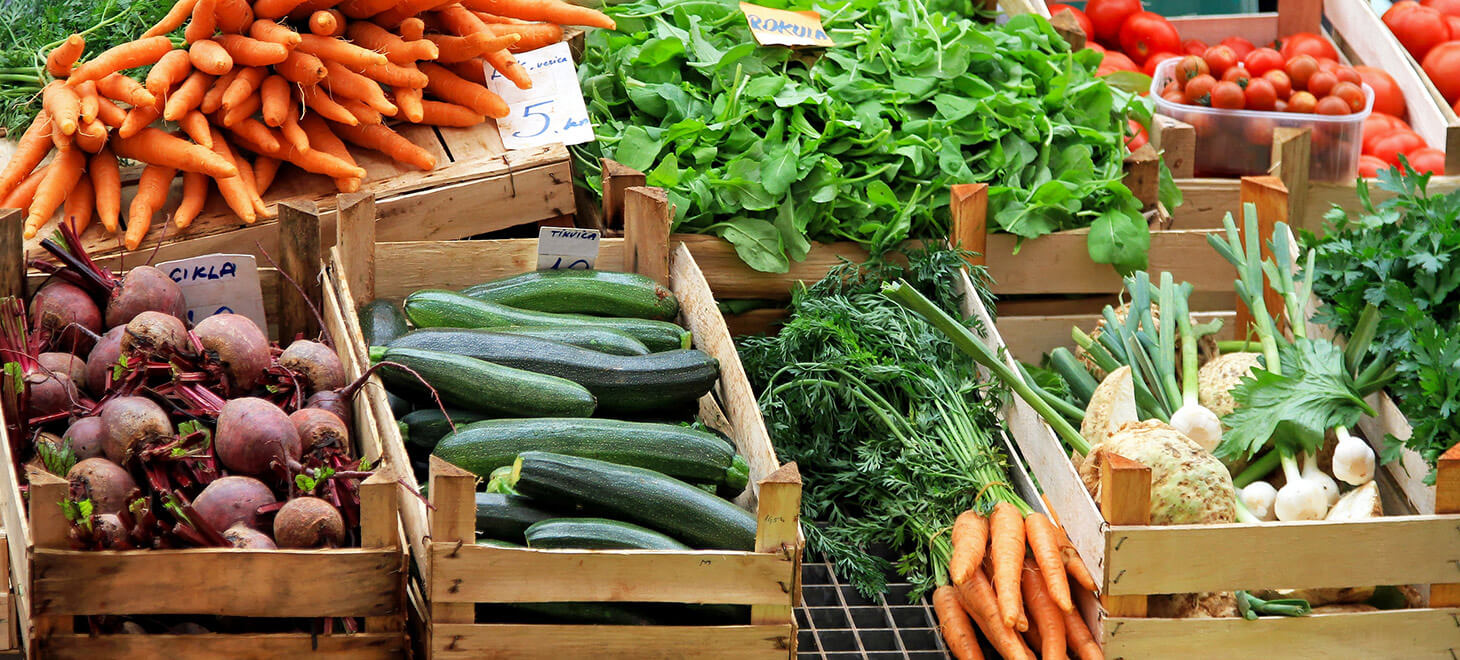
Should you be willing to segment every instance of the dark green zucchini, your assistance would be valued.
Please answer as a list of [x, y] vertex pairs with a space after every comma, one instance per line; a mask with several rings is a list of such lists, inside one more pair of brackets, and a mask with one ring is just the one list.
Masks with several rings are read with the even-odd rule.
[[398, 425], [408, 451], [419, 451], [430, 454], [442, 437], [452, 432], [453, 424], [458, 429], [472, 423], [488, 419], [487, 415], [476, 412], [453, 409], [448, 409], [444, 414], [439, 408], [429, 407], [414, 411], [398, 418]]
[[442, 290], [422, 290], [411, 294], [406, 300], [404, 307], [406, 316], [416, 327], [485, 328], [513, 325], [562, 327], [604, 327], [624, 332], [636, 338], [652, 351], [660, 351], [690, 347], [690, 332], [670, 322], [632, 318], [610, 318], [571, 314], [559, 314], [523, 310], [496, 303], [482, 301], [454, 292]]
[[384, 345], [408, 331], [407, 321], [399, 305], [386, 300], [377, 299], [368, 303], [359, 310], [359, 320], [363, 337], [367, 345]]
[[423, 402], [432, 401], [431, 393], [416, 376], [423, 378], [447, 405], [480, 412], [494, 412], [521, 417], [544, 417], [557, 416], [578, 417], [591, 415], [595, 407], [594, 396], [580, 385], [561, 378], [503, 366], [455, 354], [404, 348], [370, 347], [371, 362], [390, 362], [412, 369], [415, 374], [391, 365], [385, 365], [377, 371], [389, 389]]
[[528, 499], [520, 496], [495, 493], [475, 493], [476, 511], [476, 531], [485, 538], [519, 544], [525, 544], [525, 531], [535, 523], [556, 517], [538, 508]]
[[655, 550], [689, 550], [689, 547], [664, 534], [631, 523], [599, 518], [555, 518], [532, 524], [525, 532], [528, 547], [550, 549], [632, 549]]
[[530, 326], [501, 326], [492, 328], [493, 332], [498, 332], [543, 338], [613, 355], [644, 355], [650, 352], [644, 344], [627, 333], [609, 328], [584, 326], [570, 327]]
[[527, 273], [464, 289], [463, 294], [479, 300], [494, 302], [516, 308], [543, 312], [589, 314], [598, 316], [627, 317], [665, 320], [674, 318], [678, 312], [678, 303], [673, 293], [650, 278], [639, 274], [589, 270], [548, 270]]

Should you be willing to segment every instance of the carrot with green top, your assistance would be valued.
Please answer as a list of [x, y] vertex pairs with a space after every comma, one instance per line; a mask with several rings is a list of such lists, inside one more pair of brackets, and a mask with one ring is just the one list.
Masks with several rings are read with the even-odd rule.
[[425, 88], [428, 82], [427, 76], [411, 64], [403, 65], [387, 64], [381, 65], [373, 65], [365, 67], [348, 67], [352, 70], [378, 82], [394, 87]]
[[40, 228], [50, 219], [61, 206], [67, 196], [74, 188], [85, 171], [86, 155], [80, 148], [71, 148], [60, 151], [47, 169], [46, 174], [38, 186], [29, 205], [24, 227], [24, 239], [34, 238], [38, 233]]
[[395, 6], [399, 0], [345, 0], [338, 5], [339, 10], [348, 17], [356, 19], [364, 19], [388, 10]]
[[932, 600], [941, 633], [948, 649], [956, 660], [983, 660], [983, 655], [969, 618], [958, 599], [956, 586], [942, 585], [935, 589]]
[[[198, 171], [214, 177], [228, 177], [237, 175], [237, 168], [230, 162], [209, 149], [178, 138], [156, 128], [147, 127], [132, 137], [121, 137], [112, 141], [113, 151], [118, 156], [151, 164], [161, 165], [187, 171]], [[218, 140], [215, 132], [214, 141]]]
[[50, 52], [46, 61], [46, 71], [55, 78], [65, 78], [71, 75], [74, 65], [85, 49], [85, 40], [80, 34], [73, 34]]
[[89, 121], [83, 120], [74, 136], [74, 145], [88, 153], [95, 153], [106, 144], [109, 134], [108, 127], [98, 119], [93, 119]]
[[324, 60], [327, 76], [321, 84], [336, 96], [360, 100], [380, 114], [393, 117], [397, 111], [397, 107], [389, 101], [378, 83], [372, 79], [352, 71], [335, 61]]
[[83, 122], [94, 120], [98, 117], [100, 96], [95, 81], [88, 81], [75, 87], [74, 91], [79, 101], [79, 119]]
[[[452, 4], [436, 9], [433, 15], [444, 29], [457, 36], [467, 36], [472, 34], [488, 32], [488, 26], [474, 13], [459, 4]], [[501, 36], [494, 33], [488, 33], [492, 36]]]
[[98, 113], [97, 118], [110, 128], [119, 128], [123, 123], [128, 112], [122, 109], [109, 99], [104, 97], [98, 97], [97, 101], [98, 107]]
[[327, 76], [327, 71], [322, 61], [315, 56], [295, 50], [289, 52], [284, 62], [275, 66], [274, 71], [290, 82], [306, 87], [316, 85]]
[[277, 151], [282, 148], [282, 144], [273, 131], [258, 120], [248, 117], [237, 122], [229, 129], [238, 135], [243, 137], [260, 146], [269, 152]]
[[36, 167], [52, 149], [53, 144], [51, 139], [52, 123], [49, 113], [42, 110], [27, 128], [18, 141], [13, 152], [0, 173], [0, 199], [7, 197]]
[[995, 505], [990, 521], [990, 546], [989, 555], [993, 569], [993, 585], [998, 598], [999, 608], [1004, 625], [1014, 628], [1020, 618], [1022, 598], [1019, 587], [1026, 542], [1023, 517], [1017, 507], [1007, 502], [999, 502]]
[[271, 127], [278, 127], [282, 125], [289, 111], [292, 100], [292, 94], [289, 82], [280, 75], [271, 75], [262, 82], [259, 89], [259, 94], [261, 101], [261, 112], [265, 124]]
[[324, 91], [317, 86], [305, 87], [300, 90], [301, 101], [310, 109], [331, 120], [343, 124], [356, 125], [360, 122], [351, 112], [333, 99]]
[[206, 175], [195, 172], [183, 172], [183, 181], [182, 198], [173, 215], [174, 226], [179, 229], [185, 229], [192, 223], [201, 212], [207, 197], [209, 179]]
[[393, 101], [399, 109], [398, 115], [413, 123], [421, 123], [424, 118], [423, 97], [423, 90], [411, 88], [394, 88], [392, 94]]
[[262, 67], [250, 67], [239, 72], [225, 91], [222, 99], [221, 108], [226, 111], [232, 109], [236, 106], [241, 104], [254, 95], [255, 91], [269, 74], [267, 69]]
[[[300, 114], [291, 109], [280, 129], [287, 145], [302, 152], [311, 149], [311, 144], [307, 132], [302, 128]], [[315, 116], [312, 112], [309, 116]]]
[[119, 226], [119, 219], [121, 200], [121, 181], [119, 165], [115, 156], [109, 147], [104, 147], [90, 158], [87, 169], [89, 178], [92, 184], [96, 214], [105, 229], [110, 233], [115, 233]]
[[1074, 607], [1066, 572], [1065, 562], [1060, 550], [1058, 533], [1053, 524], [1044, 513], [1034, 512], [1025, 517], [1025, 531], [1030, 551], [1042, 574], [1049, 596], [1062, 611], [1073, 611]]
[[465, 37], [430, 34], [425, 37], [436, 45], [439, 53], [435, 61], [445, 63], [459, 62], [482, 56], [491, 51], [506, 50], [522, 38], [515, 34], [500, 36], [494, 36], [484, 33], [476, 33]]
[[231, 83], [242, 70], [236, 68], [223, 76], [219, 77], [205, 94], [199, 108], [202, 113], [211, 114], [221, 108], [223, 97]]
[[439, 53], [434, 43], [424, 39], [408, 41], [378, 25], [367, 21], [353, 21], [346, 27], [346, 35], [357, 45], [384, 54], [390, 63], [400, 65], [413, 63], [419, 60], [434, 60]]
[[[259, 95], [251, 94], [240, 103], [232, 108], [215, 113], [215, 120], [223, 126], [231, 128], [243, 120], [252, 116], [261, 109], [262, 100]], [[221, 118], [217, 117], [221, 112]]]
[[325, 60], [332, 60], [351, 67], [359, 67], [388, 64], [387, 58], [383, 55], [334, 37], [323, 37], [312, 34], [301, 34], [301, 43], [296, 47], [299, 51], [313, 55]]
[[50, 166], [48, 164], [37, 169], [21, 181], [10, 194], [0, 201], [0, 208], [7, 208], [28, 209], [31, 205], [35, 195]]
[[248, 225], [256, 221], [257, 214], [253, 206], [252, 197], [238, 171], [232, 152], [222, 134], [217, 127], [212, 127], [212, 148], [209, 153], [234, 168], [227, 176], [212, 175], [216, 183], [222, 198], [235, 215]]
[[336, 10], [323, 10], [312, 13], [308, 25], [311, 33], [322, 36], [333, 37], [344, 34], [344, 17]]
[[333, 100], [337, 103], [354, 117], [359, 124], [372, 124], [381, 123], [385, 120], [383, 115], [358, 99], [348, 98], [341, 95]]
[[303, 0], [256, 0], [253, 7], [256, 19], [266, 19], [272, 21], [286, 16], [303, 2]]
[[206, 148], [211, 148], [211, 134], [208, 118], [198, 110], [192, 110], [185, 114], [178, 122], [184, 133], [195, 143]]
[[99, 80], [111, 74], [128, 69], [154, 64], [174, 48], [171, 41], [166, 36], [152, 36], [117, 45], [105, 51], [76, 67], [67, 80], [68, 85], [74, 86], [90, 80]]
[[529, 89], [533, 86], [531, 78], [526, 70], [507, 49], [486, 52], [483, 57], [490, 66], [520, 89]]
[[523, 24], [486, 24], [486, 30], [493, 35], [517, 34], [522, 38], [509, 49], [510, 52], [519, 53], [538, 49], [562, 41], [564, 33], [561, 26], [549, 23], [527, 23]]
[[260, 195], [265, 194], [270, 187], [276, 176], [279, 168], [282, 163], [280, 159], [264, 155], [258, 155], [255, 160], [254, 167], [254, 173], [255, 185]]
[[960, 602], [987, 639], [1004, 660], [1034, 660], [1033, 654], [1012, 627], [1003, 624], [997, 596], [982, 568], [978, 568], [963, 584], [956, 586]]
[[160, 102], [149, 106], [138, 106], [130, 109], [122, 124], [116, 131], [119, 138], [132, 138], [148, 127], [162, 115], [163, 107]]
[[467, 107], [451, 103], [427, 100], [423, 102], [423, 112], [422, 119], [418, 123], [438, 126], [455, 127], [472, 127], [484, 122], [486, 118]]
[[160, 59], [149, 71], [145, 80], [146, 89], [156, 98], [161, 98], [176, 85], [182, 82], [194, 70], [187, 50], [173, 50]]
[[1056, 513], [1047, 496], [1041, 495], [1043, 501], [1057, 532], [1060, 550], [1065, 563], [1066, 572], [1079, 585], [1092, 593], [1099, 592], [1092, 577], [1069, 538], [1067, 532], [1060, 522]]
[[970, 509], [961, 513], [955, 520], [951, 533], [952, 555], [949, 568], [950, 577], [955, 584], [960, 584], [969, 579], [975, 569], [981, 565], [988, 546], [989, 527], [987, 519], [975, 510]]
[[218, 29], [225, 33], [242, 34], [255, 20], [253, 9], [248, 0], [217, 0], [216, 11]]
[[313, 153], [324, 154], [338, 161], [343, 168], [322, 161], [310, 164], [337, 170], [334, 180], [338, 190], [343, 193], [357, 192], [366, 173], [364, 169], [360, 168], [344, 143], [329, 128], [325, 121], [316, 116], [308, 116], [301, 123], [308, 134]]
[[1031, 630], [1037, 630], [1041, 649], [1041, 658], [1064, 658], [1067, 644], [1064, 617], [1064, 613], [1051, 597], [1041, 576], [1042, 570], [1033, 560], [1025, 558], [1025, 574], [1020, 584], [1026, 610], [1031, 621]]
[[1077, 612], [1063, 612], [1065, 624], [1067, 649], [1074, 651], [1073, 656], [1079, 660], [1104, 660], [1104, 655], [1100, 645], [1094, 638], [1081, 617]]
[[371, 21], [386, 27], [396, 27], [404, 21], [417, 15], [457, 1], [455, 0], [401, 0], [395, 6], [372, 17]]
[[530, 21], [536, 21], [567, 25], [597, 27], [611, 30], [616, 28], [615, 22], [604, 14], [592, 9], [557, 0], [465, 0], [461, 3], [470, 9], [496, 15]]

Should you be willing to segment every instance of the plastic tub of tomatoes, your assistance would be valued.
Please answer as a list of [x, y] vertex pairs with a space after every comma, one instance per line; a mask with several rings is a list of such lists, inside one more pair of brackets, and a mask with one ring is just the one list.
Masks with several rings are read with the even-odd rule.
[[1310, 181], [1348, 182], [1357, 177], [1364, 122], [1373, 108], [1374, 92], [1351, 67], [1325, 67], [1309, 55], [1298, 55], [1277, 68], [1253, 76], [1240, 62], [1223, 71], [1213, 72], [1203, 57], [1187, 56], [1161, 61], [1152, 78], [1151, 96], [1156, 103], [1156, 112], [1193, 126], [1196, 134], [1195, 173], [1197, 177], [1233, 177], [1268, 173], [1275, 128], [1311, 128], [1312, 134]]

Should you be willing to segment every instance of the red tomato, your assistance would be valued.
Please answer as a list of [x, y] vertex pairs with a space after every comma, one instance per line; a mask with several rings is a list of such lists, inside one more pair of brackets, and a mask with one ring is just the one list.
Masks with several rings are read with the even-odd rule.
[[1395, 131], [1375, 141], [1372, 150], [1372, 155], [1391, 165], [1398, 165], [1398, 155], [1403, 154], [1407, 155], [1415, 151], [1426, 147], [1424, 140], [1411, 131]]
[[1318, 63], [1314, 57], [1307, 55], [1300, 55], [1289, 59], [1285, 64], [1284, 71], [1289, 76], [1293, 89], [1305, 89], [1311, 76], [1318, 73]]
[[1333, 59], [1324, 57], [1325, 58], [1318, 58], [1319, 71], [1331, 73], [1335, 74], [1342, 66], [1338, 61]]
[[1088, 49], [1094, 50], [1098, 52], [1103, 53], [1107, 52], [1107, 49], [1096, 42], [1092, 40], [1086, 42], [1085, 48]]
[[1460, 15], [1442, 14], [1443, 19], [1448, 29], [1452, 39], [1458, 35], [1460, 35]]
[[1310, 93], [1305, 91], [1299, 91], [1292, 94], [1288, 100], [1287, 111], [1294, 113], [1313, 113], [1317, 103], [1317, 98]]
[[1164, 52], [1175, 52], [1181, 48], [1180, 36], [1176, 29], [1167, 19], [1153, 12], [1143, 11], [1127, 17], [1120, 29], [1119, 37], [1122, 50], [1138, 63], [1142, 63], [1152, 55]]
[[1243, 59], [1243, 66], [1254, 76], [1261, 76], [1271, 70], [1281, 70], [1286, 59], [1278, 52], [1270, 48], [1259, 48], [1248, 53]]
[[1139, 67], [1128, 57], [1124, 54], [1120, 52], [1107, 50], [1104, 55], [1100, 68], [1104, 72], [1096, 72], [1100, 75], [1108, 75], [1108, 73], [1121, 70], [1132, 71], [1140, 71]]
[[1290, 60], [1301, 54], [1307, 54], [1316, 58], [1328, 58], [1336, 61], [1338, 57], [1336, 50], [1328, 40], [1320, 35], [1312, 33], [1295, 33], [1281, 40], [1280, 52], [1286, 58]]
[[1460, 0], [1420, 0], [1421, 5], [1436, 9], [1441, 13], [1448, 16], [1460, 16]]
[[1446, 100], [1454, 104], [1460, 97], [1460, 41], [1450, 41], [1434, 47], [1423, 59], [1422, 68]]
[[1278, 112], [1288, 112], [1288, 104], [1287, 100], [1280, 99], [1276, 102], [1274, 110]]
[[1398, 117], [1406, 114], [1406, 103], [1402, 93], [1393, 77], [1384, 70], [1368, 66], [1358, 66], [1353, 69], [1359, 74], [1363, 82], [1368, 84], [1374, 91], [1374, 103], [1373, 110]]
[[1445, 152], [1438, 149], [1425, 147], [1406, 154], [1407, 159], [1411, 167], [1418, 173], [1428, 173], [1438, 175], [1444, 175]]
[[1346, 66], [1340, 66], [1333, 72], [1339, 82], [1349, 82], [1358, 85], [1362, 82], [1362, 78], [1354, 68]]
[[1200, 56], [1209, 46], [1205, 42], [1198, 39], [1190, 39], [1182, 43], [1183, 53]]
[[1241, 88], [1245, 89], [1252, 78], [1250, 74], [1245, 69], [1240, 66], [1236, 66], [1227, 70], [1221, 78], [1225, 81], [1236, 82]]
[[1265, 78], [1259, 77], [1249, 80], [1245, 87], [1245, 108], [1255, 110], [1274, 110], [1277, 100], [1276, 92], [1271, 82]]
[[1156, 74], [1156, 70], [1159, 65], [1166, 60], [1181, 57], [1181, 56], [1168, 52], [1161, 52], [1150, 56], [1146, 61], [1142, 71], [1147, 75], [1154, 77]]
[[1349, 104], [1351, 112], [1356, 113], [1361, 112], [1367, 103], [1367, 99], [1359, 85], [1349, 82], [1340, 82], [1332, 87], [1330, 94], [1342, 99]]
[[1383, 21], [1403, 46], [1417, 59], [1421, 59], [1435, 46], [1450, 39], [1450, 31], [1439, 11], [1432, 8], [1423, 6], [1412, 0], [1403, 0], [1390, 7], [1383, 15]]
[[1270, 82], [1273, 87], [1278, 99], [1285, 100], [1291, 95], [1292, 89], [1291, 81], [1288, 75], [1282, 70], [1273, 70], [1265, 73], [1262, 77]]
[[1235, 82], [1229, 81], [1220, 81], [1213, 86], [1210, 93], [1210, 104], [1212, 108], [1229, 109], [1243, 109], [1245, 105], [1245, 99], [1244, 92], [1241, 86]]
[[1255, 49], [1254, 44], [1243, 37], [1233, 36], [1222, 40], [1219, 45], [1227, 46], [1235, 52], [1239, 60], [1245, 59], [1245, 57]]
[[1378, 176], [1378, 172], [1390, 168], [1389, 164], [1382, 160], [1371, 155], [1361, 155], [1358, 162], [1359, 176], [1365, 178], [1374, 178]]
[[1180, 91], [1162, 92], [1162, 98], [1169, 102], [1179, 104], [1186, 104], [1187, 102], [1183, 94]]
[[1081, 27], [1088, 40], [1093, 39], [1093, 24], [1087, 15], [1081, 10], [1070, 5], [1059, 3], [1048, 3], [1047, 6], [1052, 17], [1065, 10], [1069, 10]]
[[1373, 112], [1366, 118], [1362, 128], [1362, 138], [1361, 153], [1372, 153], [1374, 144], [1378, 139], [1396, 131], [1412, 132], [1409, 126], [1403, 121], [1390, 115], [1379, 112]]
[[1128, 120], [1128, 136], [1126, 142], [1129, 151], [1133, 152], [1148, 143], [1148, 136], [1145, 127], [1133, 120]]
[[1272, 120], [1265, 118], [1246, 118], [1242, 121], [1245, 126], [1245, 137], [1248, 143], [1255, 145], [1271, 145], [1273, 136], [1274, 124]]
[[1170, 81], [1162, 88], [1161, 93], [1163, 95], [1170, 93], [1181, 93], [1181, 84], [1174, 80]]
[[1175, 78], [1179, 83], [1184, 84], [1191, 79], [1199, 75], [1210, 73], [1210, 69], [1204, 59], [1198, 56], [1189, 55], [1183, 57], [1177, 65], [1175, 69]]
[[1221, 77], [1230, 67], [1236, 66], [1238, 59], [1235, 53], [1230, 47], [1219, 45], [1207, 49], [1202, 56], [1206, 62], [1213, 76]]
[[1095, 37], [1104, 43], [1114, 45], [1118, 43], [1120, 29], [1127, 17], [1142, 11], [1141, 0], [1090, 0], [1086, 3], [1085, 12], [1092, 24]]
[[1184, 87], [1183, 94], [1188, 104], [1210, 106], [1210, 93], [1217, 82], [1210, 74], [1201, 74], [1189, 80]]
[[1317, 102], [1314, 113], [1324, 115], [1343, 115], [1352, 114], [1348, 102], [1341, 98], [1336, 96], [1329, 95], [1324, 97]]
[[1338, 82], [1335, 75], [1328, 72], [1321, 71], [1312, 75], [1307, 82], [1306, 90], [1312, 93], [1317, 97], [1321, 98], [1327, 96]]

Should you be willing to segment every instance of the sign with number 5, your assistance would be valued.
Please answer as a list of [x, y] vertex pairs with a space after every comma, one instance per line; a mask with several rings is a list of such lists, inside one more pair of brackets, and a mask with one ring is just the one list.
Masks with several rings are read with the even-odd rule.
[[509, 115], [496, 121], [505, 147], [512, 149], [559, 143], [569, 145], [593, 141], [595, 137], [579, 85], [575, 67], [567, 43], [560, 42], [543, 48], [515, 55], [517, 60], [529, 74], [533, 84], [530, 89], [523, 90], [487, 65], [486, 70], [488, 86], [508, 103]]

